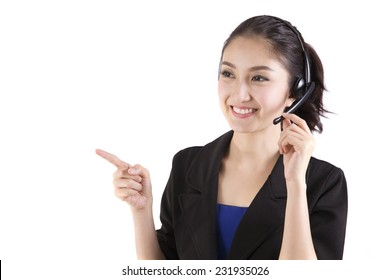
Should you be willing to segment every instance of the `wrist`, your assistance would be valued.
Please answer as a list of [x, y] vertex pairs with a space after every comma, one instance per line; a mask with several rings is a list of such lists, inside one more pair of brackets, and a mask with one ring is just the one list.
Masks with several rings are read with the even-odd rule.
[[287, 186], [291, 185], [292, 186], [299, 186], [306, 185], [306, 180], [305, 176], [298, 176], [300, 177], [288, 178], [285, 179], [286, 183]]
[[288, 195], [302, 196], [306, 196], [306, 190], [307, 188], [305, 180], [301, 180], [286, 180], [286, 186]]
[[130, 205], [130, 209], [133, 215], [144, 215], [151, 214], [153, 212], [152, 201], [149, 201], [144, 207], [140, 208], [135, 207]]

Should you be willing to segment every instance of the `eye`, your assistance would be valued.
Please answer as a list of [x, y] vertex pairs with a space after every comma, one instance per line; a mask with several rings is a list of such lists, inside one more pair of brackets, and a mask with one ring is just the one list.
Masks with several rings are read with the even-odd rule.
[[222, 72], [221, 70], [221, 75], [224, 77], [229, 78], [233, 78], [234, 77], [232, 73], [230, 71], [224, 70]]
[[252, 81], [260, 82], [263, 81], [268, 81], [268, 79], [262, 76], [258, 75], [252, 77]]

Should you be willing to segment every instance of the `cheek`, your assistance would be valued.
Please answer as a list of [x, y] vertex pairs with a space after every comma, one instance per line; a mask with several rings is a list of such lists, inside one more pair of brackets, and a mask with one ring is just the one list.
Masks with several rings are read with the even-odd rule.
[[224, 83], [220, 80], [218, 83], [218, 94], [220, 102], [223, 102], [228, 98], [229, 94], [229, 90], [226, 84], [227, 83]]
[[259, 99], [261, 99], [260, 101], [264, 109], [270, 109], [282, 106], [282, 104], [284, 104], [285, 103], [283, 98], [277, 98], [274, 96], [268, 95], [264, 95]]
[[263, 111], [273, 113], [282, 111], [286, 105], [286, 101], [288, 97], [288, 91], [284, 89], [279, 89], [281, 90], [277, 90], [257, 95], [256, 98], [258, 102], [261, 106]]

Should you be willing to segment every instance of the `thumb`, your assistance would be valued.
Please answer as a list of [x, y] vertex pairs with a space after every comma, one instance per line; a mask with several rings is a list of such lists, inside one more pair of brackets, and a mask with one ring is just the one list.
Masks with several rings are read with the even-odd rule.
[[147, 169], [142, 166], [138, 164], [137, 164], [130, 168], [129, 167], [128, 173], [131, 175], [139, 175], [140, 177], [145, 179], [150, 177], [149, 172]]

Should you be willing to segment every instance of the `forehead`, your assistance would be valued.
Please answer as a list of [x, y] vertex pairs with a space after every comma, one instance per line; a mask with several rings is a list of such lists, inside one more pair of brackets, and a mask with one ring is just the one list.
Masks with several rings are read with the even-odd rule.
[[276, 55], [270, 42], [262, 37], [248, 37], [240, 36], [233, 39], [226, 47], [223, 54], [223, 60], [228, 60], [234, 64], [234, 61], [238, 62], [242, 62], [246, 64], [255, 64], [274, 63], [281, 64], [280, 58]]

